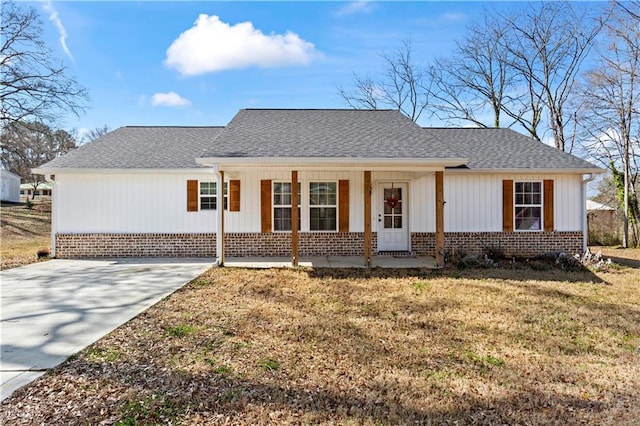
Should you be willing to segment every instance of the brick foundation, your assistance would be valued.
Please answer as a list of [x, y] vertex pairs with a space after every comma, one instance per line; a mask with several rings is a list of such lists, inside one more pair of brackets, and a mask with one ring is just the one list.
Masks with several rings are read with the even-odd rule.
[[209, 234], [56, 234], [56, 258], [80, 258], [107, 257], [111, 258], [132, 257], [181, 257], [212, 258], [216, 257], [216, 234]]
[[[215, 258], [216, 254], [216, 233], [204, 234], [56, 234], [56, 256], [60, 258], [113, 257], [197, 257]], [[563, 251], [569, 253], [580, 253], [582, 249], [582, 232], [572, 232], [502, 233], [498, 232], [466, 233], [445, 233], [445, 250], [449, 252], [461, 250], [468, 254], [482, 254], [487, 247], [500, 250], [508, 256], [532, 256], [538, 254]], [[225, 253], [227, 257], [249, 257], [291, 256], [291, 233], [273, 233], [230, 233], [225, 235]], [[364, 251], [364, 233], [360, 232], [338, 233], [332, 232], [299, 232], [299, 256], [362, 256]], [[418, 255], [435, 255], [435, 233], [411, 233], [411, 251]], [[374, 254], [377, 250], [377, 233], [372, 233], [372, 248]]]
[[[299, 256], [362, 256], [364, 252], [364, 232], [337, 233], [333, 232], [298, 232], [298, 248]], [[230, 233], [225, 235], [225, 254], [229, 257], [242, 257], [253, 256], [258, 257], [281, 256], [291, 256], [291, 233], [275, 232], [272, 233]], [[377, 239], [373, 232], [372, 243], [375, 251]]]
[[[465, 232], [445, 233], [445, 250], [451, 252], [460, 250], [468, 254], [481, 254], [485, 252], [487, 247], [493, 249], [498, 249], [508, 256], [533, 256], [552, 252], [581, 253], [583, 241], [582, 232], [514, 232], [510, 233], [494, 232], [471, 233]], [[419, 255], [435, 255], [435, 233], [412, 233], [411, 237], [412, 243], [412, 251]]]

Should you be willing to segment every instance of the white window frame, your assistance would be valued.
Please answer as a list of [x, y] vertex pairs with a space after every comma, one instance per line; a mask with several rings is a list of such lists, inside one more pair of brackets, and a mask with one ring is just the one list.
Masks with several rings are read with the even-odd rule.
[[[291, 184], [291, 181], [281, 180], [272, 180], [272, 187], [271, 195], [272, 203], [271, 210], [272, 218], [272, 232], [279, 232], [290, 233], [292, 230], [276, 230], [275, 208], [287, 208], [292, 209], [293, 206], [290, 204], [275, 204], [275, 198], [276, 192], [275, 190], [276, 184]], [[300, 188], [300, 193], [298, 199], [299, 218], [298, 231], [301, 231], [302, 227], [302, 196], [303, 198], [302, 190], [304, 186], [301, 181], [298, 181], [298, 185]]]
[[[198, 181], [198, 206], [199, 210], [217, 210], [217, 181], [210, 181]], [[228, 211], [228, 183], [226, 180], [223, 185], [224, 190], [223, 199], [224, 209]], [[205, 184], [214, 185], [214, 189], [213, 194], [202, 194], [202, 186], [203, 182]], [[213, 207], [203, 208], [202, 205], [202, 198], [213, 198]]]
[[[314, 232], [318, 233], [325, 232], [338, 232], [339, 226], [339, 181], [331, 179], [314, 179], [308, 181], [306, 187], [307, 191], [306, 198], [306, 206], [303, 207], [307, 215], [307, 220], [306, 222], [309, 232]], [[335, 229], [331, 230], [311, 230], [311, 208], [334, 208], [336, 213], [335, 216]], [[333, 183], [335, 186], [335, 205], [312, 205], [310, 200], [311, 196], [311, 184], [315, 184], [324, 184]]]
[[[513, 194], [513, 224], [515, 232], [541, 232], [544, 228], [544, 186], [542, 181], [536, 180], [520, 180], [518, 181], [514, 181]], [[518, 229], [517, 224], [517, 207], [525, 207], [523, 208], [531, 207], [535, 208], [536, 207], [540, 209], [539, 225], [539, 229]], [[521, 204], [517, 203], [517, 196], [518, 192], [517, 190], [518, 184], [527, 184], [525, 183], [537, 184], [539, 185], [540, 203], [525, 203]]]

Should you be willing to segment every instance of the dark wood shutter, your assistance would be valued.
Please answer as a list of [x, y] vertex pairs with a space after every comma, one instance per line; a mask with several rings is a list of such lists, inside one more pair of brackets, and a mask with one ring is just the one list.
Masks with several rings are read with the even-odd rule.
[[554, 231], [555, 228], [554, 223], [554, 180], [544, 180], [543, 185], [543, 211], [544, 231]]
[[349, 232], [349, 180], [339, 180], [339, 192], [338, 197], [339, 209], [339, 232]]
[[229, 211], [234, 212], [240, 212], [240, 180], [229, 180]]
[[272, 232], [272, 201], [271, 180], [261, 180], [261, 227], [262, 233], [268, 233]]
[[198, 186], [198, 180], [187, 180], [187, 212], [193, 212], [198, 211], [198, 197], [199, 193]]
[[514, 202], [513, 198], [514, 194], [513, 189], [513, 180], [503, 180], [503, 232], [514, 232]]

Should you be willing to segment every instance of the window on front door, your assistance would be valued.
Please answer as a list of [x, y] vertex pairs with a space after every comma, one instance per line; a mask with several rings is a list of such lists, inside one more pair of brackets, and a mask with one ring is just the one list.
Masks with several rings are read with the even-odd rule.
[[383, 225], [385, 229], [399, 229], [403, 228], [403, 199], [402, 188], [384, 188]]

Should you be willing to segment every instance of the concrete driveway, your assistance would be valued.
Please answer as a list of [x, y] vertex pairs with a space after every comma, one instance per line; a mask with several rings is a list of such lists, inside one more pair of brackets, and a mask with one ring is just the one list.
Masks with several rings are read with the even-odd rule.
[[116, 260], [52, 260], [0, 272], [1, 287], [0, 400], [7, 398], [12, 392], [43, 374], [47, 370], [57, 365], [175, 291], [213, 265], [213, 261], [176, 259], [120, 259]]

